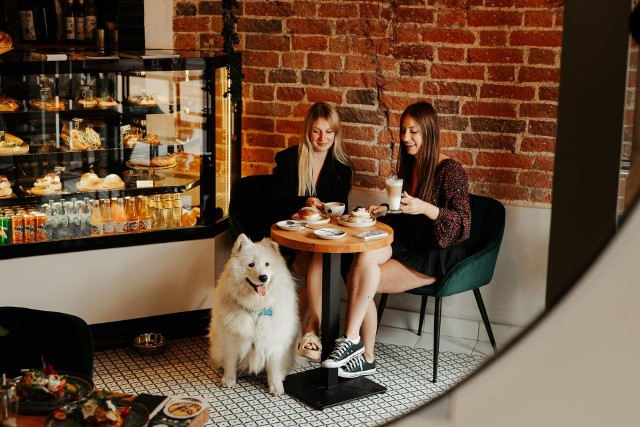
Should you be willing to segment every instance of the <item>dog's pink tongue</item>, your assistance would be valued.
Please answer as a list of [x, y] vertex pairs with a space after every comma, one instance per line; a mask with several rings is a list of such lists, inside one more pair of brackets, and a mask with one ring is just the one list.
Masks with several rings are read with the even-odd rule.
[[264, 296], [267, 294], [266, 287], [265, 285], [257, 285], [256, 288], [256, 290], [260, 296]]

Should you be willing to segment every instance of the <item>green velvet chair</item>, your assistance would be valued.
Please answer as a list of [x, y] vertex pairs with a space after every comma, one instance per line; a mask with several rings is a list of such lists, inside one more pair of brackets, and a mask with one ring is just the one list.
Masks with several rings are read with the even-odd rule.
[[64, 313], [19, 307], [11, 307], [5, 306], [0, 308], [0, 374], [5, 373], [9, 379], [19, 376], [21, 369], [41, 368], [43, 359], [58, 371], [66, 371], [81, 374], [91, 379], [93, 375], [94, 349], [92, 334], [90, 328], [84, 320], [74, 315]]
[[[494, 351], [496, 351], [496, 345], [482, 297], [479, 288], [490, 283], [493, 276], [505, 226], [505, 208], [500, 202], [492, 198], [476, 195], [470, 195], [472, 217], [470, 238], [465, 244], [467, 248], [467, 257], [455, 266], [444, 276], [438, 279], [434, 284], [406, 291], [406, 293], [422, 296], [418, 335], [422, 335], [423, 325], [428, 297], [435, 297], [433, 361], [433, 381], [435, 384], [437, 377], [442, 303], [442, 298], [468, 291], [473, 291], [484, 324]], [[387, 302], [388, 294], [381, 294], [377, 312], [379, 325]]]

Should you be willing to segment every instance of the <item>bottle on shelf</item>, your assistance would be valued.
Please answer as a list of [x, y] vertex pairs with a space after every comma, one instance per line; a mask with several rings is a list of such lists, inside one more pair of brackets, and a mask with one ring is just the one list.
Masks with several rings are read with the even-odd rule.
[[97, 18], [95, 4], [94, 0], [86, 0], [85, 6], [84, 10], [85, 40], [91, 42], [95, 41], [95, 36], [94, 32], [97, 28]]
[[85, 17], [84, 4], [84, 0], [77, 0], [77, 5], [75, 13], [75, 21], [76, 41], [80, 42], [84, 42], [85, 38]]
[[148, 200], [147, 196], [140, 196], [141, 198], [140, 209], [138, 214], [139, 224], [139, 231], [148, 231], [152, 229], [152, 220], [149, 208]]
[[115, 224], [111, 209], [110, 200], [108, 199], [101, 199], [101, 213], [104, 225], [104, 234], [115, 234]]
[[178, 193], [174, 193], [172, 201], [172, 228], [180, 228], [182, 221], [182, 206], [181, 195]]
[[104, 234], [104, 223], [102, 218], [99, 200], [95, 199], [93, 202], [93, 207], [91, 215], [91, 236], [99, 236]]
[[47, 221], [47, 236], [48, 240], [52, 241], [58, 239], [58, 225], [59, 219], [57, 214], [57, 210], [53, 206], [52, 200], [46, 209]]
[[115, 233], [119, 233], [118, 234], [127, 232], [127, 218], [125, 213], [124, 198], [112, 198], [111, 201], [112, 214], [114, 218], [114, 225]]
[[127, 196], [125, 199], [125, 212], [127, 220], [127, 232], [138, 232], [138, 216], [135, 203], [135, 199]]
[[47, 42], [55, 42], [56, 38], [56, 23], [55, 6], [52, 0], [23, 0], [19, 2], [18, 10], [18, 14], [21, 32], [21, 38], [23, 42], [36, 42], [40, 43]]
[[61, 201], [53, 203], [57, 212], [58, 220], [58, 226], [57, 239], [69, 239], [69, 219], [68, 214], [65, 212], [64, 203], [61, 198]]
[[69, 238], [76, 238], [81, 237], [81, 213], [77, 210], [76, 199], [74, 198], [69, 202], [65, 202], [65, 211], [69, 219]]
[[81, 232], [82, 236], [91, 236], [91, 216], [93, 201], [86, 196], [81, 203], [80, 207], [81, 213], [82, 223]]
[[152, 222], [152, 229], [159, 229], [163, 228], [162, 207], [161, 199], [159, 195], [154, 195], [150, 203]]
[[67, 5], [64, 11], [64, 15], [65, 41], [70, 42], [75, 42], [76, 36], [76, 30], [75, 26], [76, 22], [75, 17], [75, 11], [74, 4], [73, 0], [67, 0]]

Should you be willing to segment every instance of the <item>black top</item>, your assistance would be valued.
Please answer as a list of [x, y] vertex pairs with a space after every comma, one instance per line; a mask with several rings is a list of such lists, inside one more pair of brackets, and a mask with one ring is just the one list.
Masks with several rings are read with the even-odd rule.
[[[276, 154], [275, 159], [276, 165], [273, 172], [276, 183], [276, 198], [287, 202], [287, 208], [291, 211], [291, 215], [304, 206], [306, 201], [311, 195], [298, 196], [298, 146], [292, 146]], [[341, 202], [346, 204], [345, 211], [348, 211], [348, 197], [351, 187], [352, 171], [350, 167], [341, 163], [328, 152], [316, 184], [316, 197], [323, 202]]]

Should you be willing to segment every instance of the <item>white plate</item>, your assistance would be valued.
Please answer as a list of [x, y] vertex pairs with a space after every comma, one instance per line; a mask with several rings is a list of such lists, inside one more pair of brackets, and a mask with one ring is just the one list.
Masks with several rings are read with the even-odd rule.
[[279, 222], [275, 224], [280, 228], [284, 230], [293, 231], [298, 231], [304, 229], [307, 223], [306, 221], [295, 221], [287, 220], [285, 221], [279, 221]]
[[177, 398], [168, 402], [165, 406], [163, 410], [164, 413], [171, 418], [178, 419], [185, 419], [194, 417], [204, 410], [205, 407], [204, 402], [199, 399], [191, 398]]
[[[320, 213], [321, 219], [313, 221], [307, 221], [308, 224], [322, 224], [329, 223], [330, 221], [330, 217], [329, 215], [324, 213]], [[292, 217], [293, 220], [299, 220], [298, 214], [296, 212]]]
[[372, 226], [376, 224], [376, 220], [374, 218], [372, 221], [359, 223], [349, 222], [348, 219], [348, 215], [343, 215], [337, 219], [338, 224], [345, 226], [354, 227], [368, 227]]
[[335, 239], [339, 239], [343, 237], [347, 234], [344, 230], [342, 230], [335, 228], [322, 228], [314, 230], [314, 234], [319, 237], [323, 239], [328, 239], [330, 240]]

